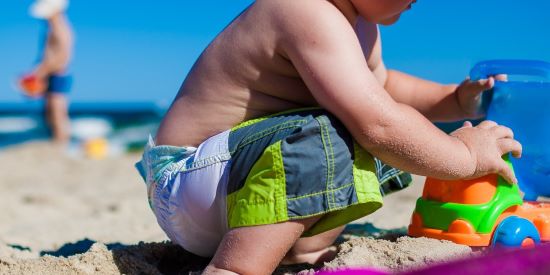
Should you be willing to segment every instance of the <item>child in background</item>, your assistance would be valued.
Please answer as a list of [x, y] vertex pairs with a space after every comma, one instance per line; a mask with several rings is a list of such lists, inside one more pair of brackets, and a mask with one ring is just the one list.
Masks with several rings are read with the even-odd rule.
[[19, 82], [20, 88], [30, 97], [45, 97], [45, 115], [46, 121], [51, 131], [54, 142], [64, 144], [70, 139], [67, 94], [70, 90], [72, 79], [67, 73], [67, 68], [72, 55], [73, 40], [72, 33], [67, 18], [64, 13], [68, 4], [67, 0], [37, 0], [31, 7], [30, 11], [31, 15], [37, 19], [46, 20], [48, 28], [43, 50], [39, 62], [32, 71], [21, 78]]
[[147, 184], [150, 204], [159, 224], [171, 240], [193, 253], [213, 258], [204, 274], [269, 274], [281, 263], [319, 263], [335, 256], [331, 245], [347, 223], [373, 212], [382, 206], [382, 193], [406, 187], [411, 179], [405, 172], [445, 179], [458, 179], [478, 177], [497, 172], [512, 184], [517, 181], [501, 156], [510, 152], [517, 157], [521, 154], [521, 146], [508, 128], [486, 120], [474, 128], [468, 121], [463, 127], [448, 135], [434, 126], [431, 121], [452, 121], [483, 116], [479, 109], [481, 92], [494, 86], [494, 78], [477, 81], [466, 80], [460, 84], [444, 85], [420, 79], [385, 67], [382, 58], [380, 33], [376, 24], [392, 25], [415, 1], [409, 0], [258, 0], [245, 10], [212, 41], [193, 66], [159, 128], [155, 140], [149, 141], [138, 167]]

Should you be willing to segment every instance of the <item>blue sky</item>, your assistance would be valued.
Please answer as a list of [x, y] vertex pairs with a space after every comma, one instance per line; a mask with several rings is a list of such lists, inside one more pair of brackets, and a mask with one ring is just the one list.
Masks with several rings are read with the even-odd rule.
[[[153, 101], [162, 104], [169, 104], [194, 61], [212, 38], [243, 9], [253, 1], [247, 0], [224, 1], [220, 0], [202, 1], [168, 0], [161, 1], [129, 0], [73, 0], [68, 13], [76, 34], [75, 56], [71, 68], [75, 78], [71, 99], [76, 102], [107, 102]], [[457, 1], [435, 0], [419, 0], [412, 10], [404, 14], [396, 26], [382, 27], [383, 55], [387, 66], [439, 82], [458, 82], [464, 78], [473, 64], [484, 59], [509, 58], [536, 59], [550, 61], [550, 15], [550, 0], [515, 1], [509, 0], [467, 0]], [[29, 17], [27, 11], [30, 1], [4, 1], [0, 14], [0, 102], [22, 102], [26, 100], [14, 89], [12, 84], [17, 76], [31, 67], [37, 56], [39, 37], [43, 27], [40, 22]]]

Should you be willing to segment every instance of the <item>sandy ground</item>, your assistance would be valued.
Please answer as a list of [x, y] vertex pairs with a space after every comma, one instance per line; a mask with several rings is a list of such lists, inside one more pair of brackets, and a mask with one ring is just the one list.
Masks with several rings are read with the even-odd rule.
[[[31, 143], [0, 151], [0, 248], [0, 274], [189, 274], [198, 273], [208, 260], [193, 255], [166, 241], [166, 237], [157, 225], [145, 199], [145, 188], [133, 167], [139, 155], [126, 155], [100, 160], [90, 160], [71, 157], [46, 143]], [[392, 270], [400, 270], [469, 255], [471, 251], [468, 247], [440, 241], [427, 239], [395, 238], [404, 233], [403, 229], [408, 223], [416, 198], [421, 194], [423, 178], [416, 177], [413, 186], [406, 190], [387, 196], [383, 209], [349, 227], [342, 237], [337, 258], [325, 265], [325, 269], [346, 266], [366, 266]], [[277, 273], [300, 271], [306, 273], [312, 270], [308, 265], [278, 269]], [[389, 240], [364, 238], [359, 236], [385, 237]]]

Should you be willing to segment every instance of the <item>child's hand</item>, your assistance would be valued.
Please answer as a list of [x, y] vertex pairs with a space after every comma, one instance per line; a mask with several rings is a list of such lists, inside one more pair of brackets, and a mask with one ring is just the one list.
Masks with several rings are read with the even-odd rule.
[[507, 80], [507, 75], [495, 75], [497, 76], [492, 76], [487, 79], [483, 79], [476, 81], [471, 81], [468, 77], [459, 85], [455, 91], [458, 103], [465, 115], [465, 118], [479, 118], [484, 115], [484, 111], [481, 107], [481, 96], [482, 92], [489, 90], [493, 88], [496, 80], [503, 81]]
[[475, 165], [475, 170], [469, 178], [477, 178], [488, 174], [497, 173], [503, 177], [508, 183], [517, 183], [517, 180], [512, 170], [506, 162], [502, 159], [502, 155], [512, 152], [512, 155], [517, 158], [521, 157], [522, 147], [520, 143], [514, 139], [512, 130], [504, 126], [499, 125], [492, 121], [484, 121], [475, 127], [467, 120], [463, 126], [450, 134], [463, 142], [469, 150]]

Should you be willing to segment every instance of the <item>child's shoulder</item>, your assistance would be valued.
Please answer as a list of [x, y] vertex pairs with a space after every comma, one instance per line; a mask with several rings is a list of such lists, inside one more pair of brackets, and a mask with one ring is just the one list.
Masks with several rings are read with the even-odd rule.
[[284, 14], [291, 15], [292, 13], [301, 14], [308, 14], [321, 16], [325, 16], [330, 15], [325, 13], [335, 12], [338, 14], [342, 15], [340, 11], [331, 3], [329, 1], [311, 0], [290, 1], [286, 0], [257, 0], [252, 6], [264, 9], [273, 14]]
[[330, 25], [334, 26], [338, 26], [337, 22], [343, 22], [346, 20], [343, 14], [332, 4], [328, 1], [310, 0], [289, 1], [287, 0], [258, 0], [252, 5], [252, 9], [258, 12], [264, 19], [268, 19], [272, 25], [277, 27], [282, 31], [305, 28], [311, 30], [324, 30], [322, 28]]

